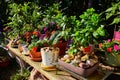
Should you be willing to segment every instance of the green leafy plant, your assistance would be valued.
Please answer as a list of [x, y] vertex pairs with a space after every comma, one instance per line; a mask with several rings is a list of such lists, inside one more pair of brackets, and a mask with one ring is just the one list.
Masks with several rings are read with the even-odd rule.
[[61, 11], [59, 10], [59, 6], [61, 6], [57, 3], [52, 4], [54, 5], [48, 7], [48, 9], [47, 9], [43, 12], [44, 14], [43, 15], [44, 19], [43, 20], [43, 24], [46, 25], [50, 22], [57, 22], [57, 18], [58, 20], [60, 13], [61, 15]]
[[[12, 35], [13, 37], [18, 35], [20, 36], [26, 32], [26, 31], [30, 32], [28, 31], [33, 31], [34, 29], [38, 29], [39, 23], [41, 19], [41, 16], [42, 12], [40, 12], [40, 7], [36, 4], [33, 2], [34, 3], [28, 2], [27, 2], [23, 4], [12, 3], [9, 5], [9, 9], [8, 9], [10, 17], [9, 15], [9, 22], [7, 24], [8, 27], [12, 27], [13, 30], [9, 32], [11, 33], [9, 33], [11, 37]], [[14, 36], [13, 34], [14, 32]]]
[[[105, 12], [106, 16], [106, 20], [112, 21], [110, 23], [110, 25], [115, 25], [119, 26], [120, 22], [120, 2], [112, 4], [112, 6], [108, 8]], [[120, 28], [117, 30], [120, 31]]]
[[44, 47], [46, 43], [47, 44], [48, 44], [48, 40], [44, 39], [43, 40], [39, 40], [35, 42], [33, 42], [28, 46], [28, 50], [30, 50], [35, 46], [39, 48]]
[[63, 21], [61, 23], [62, 32], [61, 33], [61, 37], [62, 35], [64, 39], [67, 40], [71, 38], [72, 36], [71, 35], [75, 33], [75, 31], [79, 28], [80, 22], [81, 21], [77, 20], [76, 16], [72, 16], [68, 17], [64, 16], [63, 19]]
[[71, 34], [72, 42], [69, 49], [68, 49], [67, 53], [70, 53], [75, 54], [80, 51], [80, 48], [81, 46], [86, 47], [90, 45], [91, 44], [96, 44], [101, 40], [102, 40], [101, 38], [105, 36], [106, 32], [103, 26], [101, 25], [100, 16], [99, 14], [95, 13], [95, 9], [91, 8], [89, 9], [87, 9], [86, 12], [85, 12], [81, 15], [80, 16], [80, 20], [78, 20], [74, 17], [72, 17], [71, 25], [73, 25], [71, 28], [71, 32], [70, 30]]
[[10, 80], [28, 80], [29, 74], [30, 76], [30, 71], [26, 69], [24, 69], [24, 73], [22, 75], [19, 69], [18, 71], [14, 76], [13, 74], [10, 78]]
[[53, 35], [50, 36], [50, 38], [45, 38], [44, 36], [44, 38], [37, 41], [32, 41], [32, 42], [28, 47], [29, 51], [30, 50], [35, 46], [39, 48], [46, 46], [51, 46], [57, 43], [59, 42], [57, 41], [59, 41], [61, 37], [60, 36], [60, 31], [56, 31]]
[[109, 39], [105, 41], [104, 42], [99, 44], [99, 48], [108, 54], [112, 53], [116, 54], [120, 54], [120, 42], [114, 40], [112, 41]]
[[87, 9], [86, 12], [84, 12], [81, 16], [80, 14], [81, 22], [80, 20], [81, 23], [80, 24], [81, 28], [77, 30], [76, 31], [74, 35], [75, 40], [74, 38], [75, 42], [76, 40], [79, 41], [82, 46], [88, 46], [90, 44], [97, 44], [99, 39], [100, 42], [101, 39], [100, 38], [104, 37], [106, 32], [105, 33], [104, 25], [101, 24], [101, 20], [103, 19], [101, 19], [99, 14], [95, 13], [95, 9], [91, 8], [89, 9]]
[[[67, 51], [67, 53], [72, 54], [77, 54], [78, 50], [79, 52], [78, 46], [79, 48], [79, 42], [75, 42], [80, 40], [76, 39], [78, 40], [74, 40], [75, 38], [74, 33], [75, 35], [76, 31], [80, 30], [81, 26], [80, 28], [80, 20], [77, 19], [76, 16], [70, 16], [67, 20], [66, 18], [65, 26], [63, 26], [63, 29], [61, 33], [64, 39], [65, 38], [67, 41], [68, 39], [70, 43], [70, 47]], [[72, 42], [72, 43], [71, 44], [71, 42]]]
[[[8, 36], [12, 37], [17, 36], [19, 34], [20, 34], [21, 29], [23, 26], [22, 27], [23, 22], [23, 18], [24, 17], [20, 16], [20, 7], [22, 6], [15, 3], [9, 5], [10, 10], [9, 14], [10, 16], [9, 17], [9, 21], [11, 22], [7, 23], [7, 26], [12, 27], [13, 30], [9, 32], [10, 35]], [[14, 34], [13, 35], [13, 33], [14, 33]]]

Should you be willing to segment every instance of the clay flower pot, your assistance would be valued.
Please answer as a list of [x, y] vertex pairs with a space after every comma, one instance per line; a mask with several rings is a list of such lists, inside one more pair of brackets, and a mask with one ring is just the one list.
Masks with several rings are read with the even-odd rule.
[[30, 50], [29, 55], [30, 59], [34, 61], [41, 61], [42, 60], [41, 57], [41, 52], [38, 52], [37, 50], [38, 48], [36, 46], [31, 49], [33, 50]]
[[59, 48], [60, 49], [59, 54], [60, 56], [65, 54], [66, 48], [67, 46], [67, 42], [65, 42], [59, 41], [59, 43], [52, 45]]
[[41, 52], [32, 51], [31, 49], [30, 53], [31, 57], [36, 58], [40, 58], [41, 56]]
[[30, 51], [29, 56], [31, 60], [36, 61], [41, 61], [42, 60], [41, 56], [41, 52], [38, 52]]

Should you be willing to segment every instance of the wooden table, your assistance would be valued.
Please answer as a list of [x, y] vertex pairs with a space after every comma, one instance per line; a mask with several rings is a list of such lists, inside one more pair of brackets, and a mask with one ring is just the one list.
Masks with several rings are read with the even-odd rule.
[[78, 80], [74, 78], [70, 75], [72, 74], [66, 73], [68, 72], [58, 70], [56, 75], [56, 71], [46, 71], [41, 68], [41, 62], [36, 62], [31, 60], [29, 57], [22, 54], [20, 52], [18, 49], [19, 48], [13, 48], [9, 45], [11, 44], [8, 44], [8, 50], [13, 53], [13, 54], [19, 58], [21, 58], [19, 59], [24, 61], [33, 67], [45, 76], [50, 80]]
[[[29, 56], [25, 56], [24, 54], [20, 53], [21, 52], [17, 49], [19, 48], [13, 48], [9, 45], [11, 44], [8, 44], [8, 50], [14, 54], [19, 60], [21, 68], [23, 67], [22, 61], [26, 62], [27, 63], [31, 66], [35, 68], [37, 70], [43, 75], [50, 80], [78, 80], [79, 79], [80, 80], [103, 80], [108, 76], [111, 74], [112, 73], [110, 73], [99, 75], [94, 74], [90, 76], [87, 78], [85, 78], [81, 76], [77, 75], [73, 73], [74, 74], [70, 73], [72, 72], [68, 73], [70, 71], [65, 72], [65, 69], [64, 71], [58, 70], [57, 69], [57, 73], [56, 75], [56, 71], [46, 71], [41, 68], [41, 62], [36, 62], [31, 60]], [[71, 76], [79, 76], [78, 79], [74, 78], [74, 77]]]

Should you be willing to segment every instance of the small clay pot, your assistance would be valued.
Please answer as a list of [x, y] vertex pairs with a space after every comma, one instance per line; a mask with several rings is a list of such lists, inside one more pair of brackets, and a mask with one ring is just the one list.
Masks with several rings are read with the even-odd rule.
[[31, 57], [36, 58], [41, 58], [41, 52], [36, 52], [31, 50], [30, 53]]

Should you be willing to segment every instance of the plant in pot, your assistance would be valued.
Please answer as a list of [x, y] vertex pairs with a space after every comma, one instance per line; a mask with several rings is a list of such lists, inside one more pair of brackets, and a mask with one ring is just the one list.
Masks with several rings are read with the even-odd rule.
[[87, 8], [86, 12], [84, 12], [81, 16], [80, 14], [81, 24], [80, 23], [81, 28], [80, 31], [76, 31], [75, 35], [78, 35], [76, 36], [80, 35], [79, 41], [81, 45], [82, 43], [82, 46], [86, 47], [87, 46], [90, 44], [98, 44], [99, 41], [102, 41], [103, 37], [106, 37], [106, 30], [104, 29], [104, 25], [102, 25], [102, 20], [103, 20], [99, 14], [95, 13], [95, 9], [92, 8], [88, 9]]
[[9, 14], [9, 19], [8, 17], [9, 22], [6, 24], [7, 26], [12, 28], [12, 29], [8, 34], [10, 39], [13, 40], [11, 44], [12, 46], [16, 45], [17, 47], [18, 43], [17, 42], [20, 37], [22, 31], [23, 32], [22, 28], [23, 30], [24, 19], [23, 15], [21, 13], [21, 9], [22, 5], [20, 4], [12, 3], [10, 4], [9, 5], [9, 10], [8, 8]]
[[[42, 13], [40, 12], [40, 8], [37, 4], [30, 2], [27, 3], [27, 2], [23, 4], [11, 3], [9, 6], [9, 16], [10, 14], [9, 19], [9, 23], [7, 23], [7, 26], [12, 27], [13, 30], [9, 32], [10, 36], [14, 37], [13, 38], [17, 36], [20, 36], [18, 37], [22, 40], [24, 40], [23, 36], [27, 31], [27, 33], [31, 33], [31, 32], [35, 30], [33, 29], [38, 29], [40, 18], [41, 20], [41, 15]], [[27, 42], [30, 43], [30, 41]], [[14, 36], [13, 34], [14, 32]]]
[[113, 39], [116, 40], [120, 41], [120, 25], [119, 27], [120, 21], [120, 2], [112, 4], [112, 6], [108, 8], [105, 12], [106, 16], [106, 20], [110, 23], [108, 24], [114, 26], [114, 28]]
[[120, 58], [120, 42], [115, 40], [107, 39], [109, 40], [106, 40], [99, 44], [99, 49], [103, 52], [105, 53], [103, 54], [102, 55], [103, 59], [103, 63], [106, 65], [107, 65], [115, 67], [119, 67], [120, 65], [120, 61], [119, 56]]
[[43, 47], [45, 47], [48, 43], [49, 42], [45, 39], [41, 40], [35, 41], [28, 45], [29, 55], [30, 58], [35, 61], [41, 61], [41, 53], [40, 49]]
[[[9, 18], [7, 19], [10, 21], [6, 24], [7, 26], [12, 28], [13, 29], [9, 32], [9, 36], [11, 40], [12, 39], [17, 36], [20, 35], [21, 30], [22, 32], [23, 25], [22, 27], [23, 23], [23, 17], [20, 15], [21, 11], [21, 5], [19, 5], [15, 3], [11, 4], [9, 4], [9, 12], [10, 10], [9, 14]], [[14, 34], [13, 35], [13, 33], [14, 33]]]
[[[99, 14], [95, 13], [95, 10], [92, 8], [88, 9], [87, 10], [87, 11], [83, 13], [85, 14], [80, 15], [80, 20], [74, 19], [74, 26], [71, 32], [72, 43], [70, 44], [70, 48], [68, 48], [66, 56], [65, 54], [58, 63], [68, 69], [69, 69], [74, 72], [85, 77], [89, 76], [91, 74], [95, 71], [98, 66], [99, 60], [98, 62], [98, 58], [94, 53], [94, 47], [95, 47], [94, 45], [98, 43], [98, 39], [100, 39], [100, 38], [105, 36], [105, 32], [104, 28], [100, 25], [99, 20], [100, 20], [99, 18]], [[68, 62], [66, 63], [64, 65], [64, 62]]]
[[60, 4], [53, 4], [52, 6], [48, 7], [49, 8], [45, 10], [44, 15], [45, 19], [44, 17], [42, 23], [45, 23], [42, 25], [46, 26], [42, 29], [45, 29], [41, 32], [45, 33], [46, 36], [46, 33], [48, 37], [47, 37], [49, 40], [51, 45], [54, 46], [61, 48], [60, 49], [60, 53], [58, 54], [63, 55], [65, 52], [67, 44], [67, 40], [65, 40], [61, 34], [62, 30], [62, 26], [64, 26], [60, 24], [65, 23], [65, 20], [63, 19], [67, 19], [66, 16], [65, 17], [60, 9], [59, 10]]

